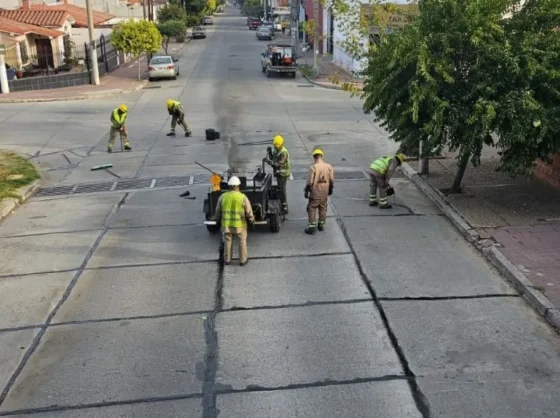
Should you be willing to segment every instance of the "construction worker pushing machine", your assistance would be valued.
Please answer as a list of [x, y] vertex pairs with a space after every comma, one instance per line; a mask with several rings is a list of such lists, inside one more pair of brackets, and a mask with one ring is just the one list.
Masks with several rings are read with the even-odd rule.
[[215, 215], [215, 219], [221, 224], [221, 228], [224, 235], [225, 246], [224, 251], [224, 260], [226, 265], [231, 264], [232, 254], [233, 235], [237, 236], [239, 240], [239, 250], [240, 266], [246, 265], [248, 261], [247, 248], [247, 227], [253, 228], [255, 220], [249, 199], [238, 190], [241, 183], [239, 177], [231, 176], [228, 181], [231, 190], [221, 195], [218, 201]]
[[175, 128], [178, 123], [184, 130], [185, 132], [185, 137], [189, 137], [192, 133], [190, 129], [184, 120], [185, 116], [184, 108], [180, 102], [170, 99], [167, 102], [167, 107], [168, 113], [172, 116], [171, 125], [171, 129], [167, 136], [175, 136]]
[[269, 147], [267, 150], [267, 158], [265, 158], [265, 162], [272, 166], [274, 170], [274, 174], [277, 180], [282, 208], [282, 214], [288, 214], [287, 189], [287, 182], [291, 175], [290, 162], [290, 158], [288, 150], [284, 146], [284, 138], [278, 134], [273, 140], [273, 150]]
[[110, 119], [111, 124], [108, 148], [107, 152], [111, 153], [117, 136], [119, 134], [124, 143], [124, 150], [131, 150], [131, 148], [125, 124], [128, 113], [127, 105], [122, 104], [117, 108], [112, 111]]
[[[323, 231], [326, 222], [327, 212], [328, 196], [332, 195], [334, 187], [334, 171], [331, 165], [323, 161], [323, 151], [318, 148], [313, 151], [314, 162], [309, 168], [305, 190], [305, 197], [309, 199], [307, 207], [308, 217], [308, 226], [304, 232], [308, 234], [314, 234], [316, 230]], [[317, 210], [319, 214], [319, 220], [318, 224], [316, 223], [317, 215]]]
[[[397, 167], [401, 165], [404, 162], [405, 158], [404, 154], [399, 153], [394, 156], [378, 158], [370, 164], [370, 187], [369, 206], [376, 206], [379, 204], [381, 209], [389, 209], [393, 206], [387, 203], [387, 192], [390, 187], [389, 181]], [[379, 201], [377, 201], [377, 189], [379, 189]]]

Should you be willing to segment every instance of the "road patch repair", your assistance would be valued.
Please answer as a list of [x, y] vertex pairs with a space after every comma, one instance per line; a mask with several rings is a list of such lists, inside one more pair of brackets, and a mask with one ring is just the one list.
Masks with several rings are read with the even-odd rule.
[[0, 220], [6, 217], [17, 207], [23, 203], [38, 189], [40, 176], [34, 165], [25, 158], [9, 151], [0, 151]]

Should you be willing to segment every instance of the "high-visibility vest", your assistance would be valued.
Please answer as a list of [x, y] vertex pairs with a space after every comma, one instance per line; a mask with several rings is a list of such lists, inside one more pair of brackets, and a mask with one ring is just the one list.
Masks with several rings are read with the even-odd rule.
[[282, 147], [275, 155], [276, 159], [278, 159], [282, 154], [286, 153], [287, 157], [284, 163], [278, 168], [278, 172], [280, 176], [284, 177], [288, 177], [291, 175], [290, 162], [290, 158], [288, 150], [284, 147]]
[[172, 112], [176, 112], [181, 107], [181, 103], [178, 101], [173, 101], [173, 103], [170, 109]]
[[382, 174], [385, 174], [388, 170], [390, 164], [394, 157], [392, 156], [390, 157], [383, 157], [376, 160], [371, 164], [370, 168]]
[[223, 194], [221, 200], [221, 225], [224, 227], [228, 227], [243, 228], [247, 226], [243, 204], [245, 196], [244, 194], [238, 191], [230, 191]]
[[121, 114], [119, 114], [119, 109], [117, 108], [113, 110], [111, 117], [111, 122], [113, 127], [115, 128], [119, 128], [124, 124], [127, 117], [127, 112], [125, 112]]

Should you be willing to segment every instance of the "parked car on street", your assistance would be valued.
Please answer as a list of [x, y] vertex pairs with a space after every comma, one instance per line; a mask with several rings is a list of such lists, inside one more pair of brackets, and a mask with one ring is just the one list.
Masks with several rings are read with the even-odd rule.
[[261, 26], [263, 27], [267, 27], [274, 31], [274, 23], [270, 21], [264, 21]]
[[159, 78], [170, 78], [175, 80], [180, 74], [179, 66], [177, 63], [177, 59], [174, 59], [170, 56], [154, 56], [150, 61], [148, 67], [148, 73], [149, 81]]
[[280, 21], [278, 21], [274, 23], [274, 30], [277, 31], [281, 31], [282, 29], [282, 25]]
[[192, 38], [195, 39], [206, 38], [206, 31], [204, 27], [200, 26], [197, 26], [192, 29]]
[[213, 21], [211, 17], [207, 16], [203, 18], [203, 25], [213, 25]]
[[251, 19], [249, 23], [249, 30], [255, 30], [259, 28], [262, 24], [262, 22], [257, 18], [251, 18]]
[[257, 30], [256, 36], [259, 41], [262, 40], [273, 40], [275, 37], [274, 31], [269, 28], [270, 27], [266, 27], [260, 26]]

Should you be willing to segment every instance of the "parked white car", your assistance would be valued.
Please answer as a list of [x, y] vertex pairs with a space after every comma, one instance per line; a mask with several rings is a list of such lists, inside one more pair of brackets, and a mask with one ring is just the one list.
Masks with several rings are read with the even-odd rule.
[[179, 66], [176, 59], [174, 59], [170, 56], [154, 56], [151, 60], [148, 66], [148, 72], [149, 80], [151, 81], [158, 78], [170, 78], [174, 80], [180, 75], [180, 71]]

